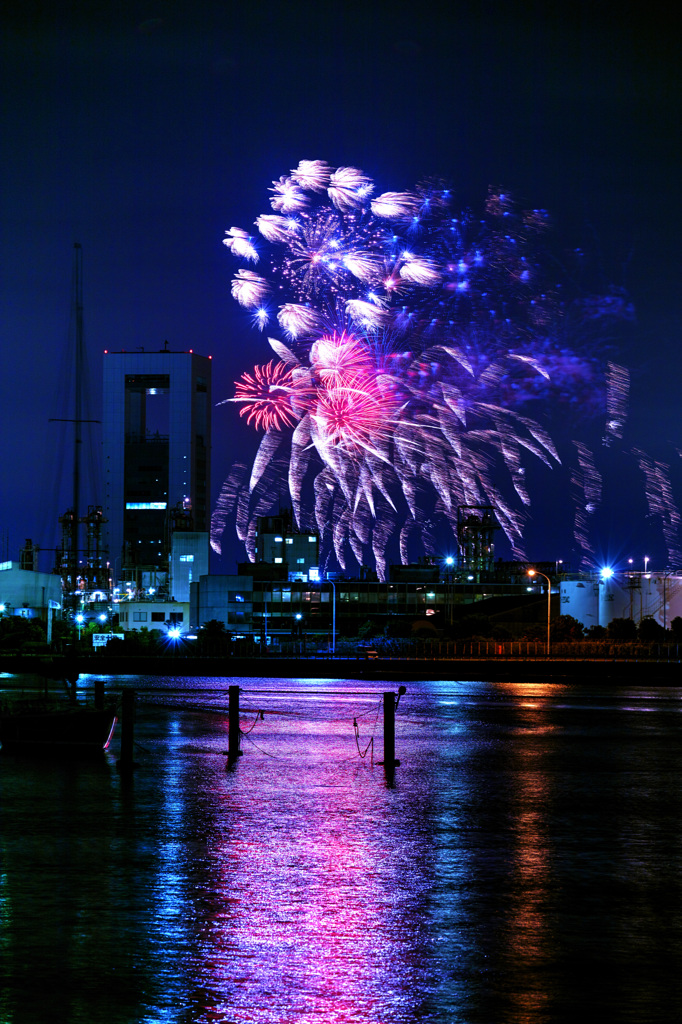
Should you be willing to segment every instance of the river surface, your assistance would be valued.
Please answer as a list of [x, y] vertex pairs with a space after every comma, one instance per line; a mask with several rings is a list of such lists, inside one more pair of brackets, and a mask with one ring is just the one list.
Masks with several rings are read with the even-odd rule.
[[[396, 684], [322, 679], [163, 679], [128, 677], [106, 682], [115, 691], [128, 684], [137, 690], [136, 769], [129, 779], [116, 769], [119, 738], [97, 763], [33, 761], [0, 753], [0, 1024], [245, 1024], [413, 1024], [534, 1024], [588, 1020], [666, 1024], [682, 1019], [682, 689], [453, 682], [408, 683], [396, 713], [396, 753], [401, 762], [392, 781], [383, 768], [381, 693]], [[227, 687], [240, 683], [244, 755], [228, 770]], [[20, 680], [4, 677], [0, 689]]]

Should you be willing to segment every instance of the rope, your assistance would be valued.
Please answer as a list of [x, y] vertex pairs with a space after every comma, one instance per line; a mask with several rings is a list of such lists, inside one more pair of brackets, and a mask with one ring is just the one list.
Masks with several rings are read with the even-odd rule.
[[379, 714], [380, 704], [377, 708], [372, 734], [363, 752], [361, 751], [359, 741], [359, 729], [356, 718], [353, 719], [354, 733], [358, 756], [364, 759], [371, 746], [371, 763], [373, 767], [373, 748], [374, 734], [376, 730]]
[[259, 719], [264, 721], [264, 712], [260, 710], [256, 712], [255, 717], [253, 722], [249, 728], [245, 730], [240, 729], [242, 736], [248, 736], [255, 727]]

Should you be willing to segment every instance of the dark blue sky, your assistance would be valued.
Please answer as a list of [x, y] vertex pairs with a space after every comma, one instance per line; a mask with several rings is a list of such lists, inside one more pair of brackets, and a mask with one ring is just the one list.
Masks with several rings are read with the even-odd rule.
[[[408, 189], [424, 174], [450, 179], [463, 205], [481, 206], [489, 184], [503, 184], [528, 204], [551, 211], [558, 254], [582, 243], [598, 252], [604, 280], [628, 287], [638, 317], [618, 356], [632, 371], [631, 411], [621, 449], [602, 453], [605, 484], [598, 543], [604, 555], [668, 560], [659, 520], [647, 514], [642, 477], [630, 452], [635, 445], [671, 467], [675, 502], [682, 500], [678, 399], [680, 359], [680, 78], [675, 21], [651, 5], [452, 3], [445, 14], [439, 5], [370, 2], [329, 5], [298, 3], [34, 3], [28, 0], [6, 5], [3, 33], [2, 342], [1, 555], [16, 558], [24, 538], [54, 547], [57, 514], [69, 504], [68, 472], [57, 456], [59, 429], [47, 419], [69, 415], [62, 365], [68, 337], [73, 241], [83, 244], [86, 342], [92, 379], [91, 417], [99, 417], [102, 350], [168, 345], [213, 356], [215, 402], [232, 395], [232, 381], [270, 351], [229, 294], [233, 263], [221, 240], [231, 224], [247, 227], [267, 208], [267, 187], [305, 157], [361, 167], [376, 180], [378, 191]], [[528, 536], [529, 557], [570, 559], [572, 544], [564, 477], [539, 474]], [[213, 491], [216, 496], [233, 457], [255, 452], [256, 436], [240, 424], [234, 405], [214, 410]], [[230, 542], [216, 569], [231, 571], [239, 547]], [[585, 423], [585, 435], [592, 444], [599, 426]]]

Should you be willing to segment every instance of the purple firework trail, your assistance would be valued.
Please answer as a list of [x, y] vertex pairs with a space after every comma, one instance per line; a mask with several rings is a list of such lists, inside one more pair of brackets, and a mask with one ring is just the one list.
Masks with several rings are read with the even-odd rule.
[[[288, 496], [300, 528], [317, 527], [325, 560], [332, 554], [343, 569], [351, 552], [359, 563], [373, 558], [381, 579], [385, 576], [387, 546], [398, 541], [402, 560], [410, 560], [409, 546], [418, 535], [428, 555], [436, 553], [439, 520], [455, 531], [459, 505], [492, 505], [516, 557], [524, 557], [523, 536], [530, 500], [525, 475], [529, 458], [554, 467], [560, 458], [537, 412], [549, 406], [591, 408], [605, 397], [605, 380], [595, 360], [572, 351], [571, 339], [589, 340], [600, 332], [604, 318], [622, 318], [627, 305], [620, 295], [583, 298], [560, 283], [542, 242], [550, 224], [545, 210], [521, 210], [503, 189], [490, 189], [483, 217], [455, 211], [450, 191], [439, 181], [425, 181], [411, 191], [376, 193], [374, 182], [357, 167], [332, 168], [321, 160], [306, 160], [272, 184], [271, 211], [256, 218], [257, 234], [232, 226], [224, 241], [235, 257], [249, 265], [235, 270], [231, 294], [252, 316], [255, 327], [268, 333], [269, 357], [242, 375], [233, 398], [248, 421], [265, 432], [249, 474], [235, 469], [226, 483], [213, 520], [212, 543], [217, 550], [227, 517], [236, 511], [238, 533], [252, 558], [255, 518]], [[610, 366], [607, 435], [621, 437], [627, 390], [626, 371]], [[587, 451], [578, 447], [580, 469], [573, 479], [592, 501], [598, 489]], [[583, 520], [576, 523], [576, 541], [588, 550]]]

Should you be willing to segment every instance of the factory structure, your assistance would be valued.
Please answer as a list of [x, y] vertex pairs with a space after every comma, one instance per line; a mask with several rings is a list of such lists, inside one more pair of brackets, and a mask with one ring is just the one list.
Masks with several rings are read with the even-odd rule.
[[439, 561], [425, 559], [415, 565], [391, 565], [387, 581], [379, 581], [373, 571], [363, 566], [356, 578], [321, 570], [319, 534], [298, 529], [290, 508], [257, 520], [254, 561], [241, 564], [234, 575], [211, 575], [209, 569], [211, 434], [211, 360], [192, 351], [171, 351], [167, 343], [159, 351], [105, 352], [102, 431], [103, 504], [80, 509], [76, 482], [73, 505], [59, 517], [61, 536], [52, 573], [38, 572], [37, 547], [27, 539], [19, 561], [0, 562], [0, 613], [51, 621], [55, 614], [94, 616], [120, 630], [156, 629], [188, 636], [212, 620], [220, 621], [232, 635], [251, 636], [265, 644], [303, 633], [327, 635], [338, 626], [351, 636], [368, 621], [383, 632], [417, 625], [425, 634], [439, 635], [464, 613], [478, 613], [516, 632], [546, 616], [548, 579], [552, 615], [569, 614], [586, 626], [607, 626], [614, 618], [653, 619], [666, 628], [682, 611], [682, 576], [679, 572], [571, 573], [563, 563], [535, 564], [540, 575], [529, 579], [526, 564], [495, 562], [495, 532], [500, 529], [492, 505], [468, 505], [457, 508], [456, 551]]

